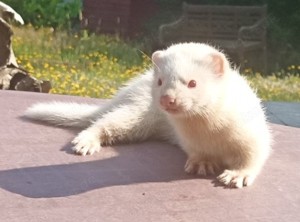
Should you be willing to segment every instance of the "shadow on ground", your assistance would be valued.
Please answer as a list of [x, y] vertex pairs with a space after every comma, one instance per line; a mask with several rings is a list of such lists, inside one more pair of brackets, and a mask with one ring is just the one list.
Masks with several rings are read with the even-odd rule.
[[[115, 148], [119, 155], [111, 158], [93, 161], [58, 165], [40, 166], [25, 168], [0, 171], [0, 186], [4, 189], [17, 194], [32, 198], [59, 197], [64, 197], [74, 195], [101, 188], [122, 185], [151, 182], [165, 182], [177, 180], [196, 178], [185, 174], [183, 168], [186, 158], [184, 153], [179, 149], [168, 145], [160, 146], [156, 142], [144, 143], [119, 147]], [[70, 150], [70, 144], [64, 147], [64, 151]]]

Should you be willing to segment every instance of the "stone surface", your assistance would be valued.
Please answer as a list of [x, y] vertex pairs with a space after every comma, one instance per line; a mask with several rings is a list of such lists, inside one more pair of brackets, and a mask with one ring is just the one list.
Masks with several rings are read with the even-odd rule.
[[20, 118], [24, 110], [34, 102], [52, 100], [81, 102], [101, 104], [106, 101], [85, 98], [25, 92], [7, 91], [0, 91], [0, 206], [0, 222], [37, 221], [111, 221], [115, 222], [154, 221], [172, 221], [179, 222], [208, 221], [212, 222], [217, 221], [281, 221], [298, 221], [300, 216], [300, 163], [300, 129], [276, 124], [271, 124], [274, 134], [275, 142], [272, 154], [253, 186], [242, 189], [226, 189], [215, 182], [215, 178], [203, 178], [185, 175], [183, 168], [186, 156], [180, 149], [164, 143], [152, 141], [136, 144], [107, 147], [96, 155], [83, 157], [74, 155], [70, 150], [70, 142], [78, 131], [71, 130], [32, 123]]
[[291, 126], [300, 128], [300, 103], [279, 102], [265, 102], [264, 104], [267, 110], [267, 115], [270, 122], [288, 126]]

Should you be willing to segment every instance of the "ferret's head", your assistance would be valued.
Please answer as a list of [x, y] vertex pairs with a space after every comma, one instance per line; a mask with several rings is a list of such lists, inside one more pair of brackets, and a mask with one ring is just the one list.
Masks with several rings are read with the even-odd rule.
[[216, 103], [220, 97], [226, 76], [231, 70], [229, 63], [224, 54], [209, 45], [197, 43], [183, 43], [174, 45], [164, 50], [154, 52], [152, 58], [154, 69], [154, 80], [152, 89], [153, 101], [166, 113], [176, 117], [198, 115], [204, 112], [209, 107]]

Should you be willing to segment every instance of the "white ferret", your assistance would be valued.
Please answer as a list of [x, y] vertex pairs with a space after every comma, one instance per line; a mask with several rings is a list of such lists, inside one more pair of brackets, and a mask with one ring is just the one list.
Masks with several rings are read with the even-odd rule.
[[174, 45], [164, 50], [154, 52], [152, 56], [153, 68], [131, 81], [128, 85], [121, 89], [111, 101], [100, 107], [83, 104], [53, 102], [35, 104], [25, 112], [25, 116], [29, 118], [48, 122], [56, 125], [86, 128], [72, 141], [74, 151], [80, 155], [92, 154], [99, 151], [102, 145], [155, 139], [166, 140], [171, 143], [179, 145], [186, 153], [188, 157], [185, 167], [185, 172], [203, 175], [220, 173], [218, 180], [228, 186], [241, 188], [252, 184], [268, 157], [271, 149], [271, 134], [259, 99], [250, 87], [246, 80], [235, 70], [230, 65], [224, 54], [209, 45], [197, 43], [184, 43]]

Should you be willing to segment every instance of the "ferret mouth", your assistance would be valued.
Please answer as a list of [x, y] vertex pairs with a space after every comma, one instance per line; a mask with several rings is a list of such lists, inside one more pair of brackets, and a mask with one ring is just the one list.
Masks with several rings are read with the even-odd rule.
[[181, 113], [181, 112], [180, 108], [164, 108], [164, 111], [168, 113], [169, 114], [173, 114], [173, 115]]

